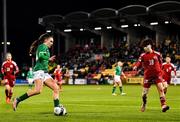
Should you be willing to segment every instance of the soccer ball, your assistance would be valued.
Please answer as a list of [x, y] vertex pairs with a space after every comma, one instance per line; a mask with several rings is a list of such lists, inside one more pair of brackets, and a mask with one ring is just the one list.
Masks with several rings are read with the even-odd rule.
[[57, 116], [62, 116], [67, 114], [66, 108], [62, 106], [58, 107], [54, 107], [54, 114]]

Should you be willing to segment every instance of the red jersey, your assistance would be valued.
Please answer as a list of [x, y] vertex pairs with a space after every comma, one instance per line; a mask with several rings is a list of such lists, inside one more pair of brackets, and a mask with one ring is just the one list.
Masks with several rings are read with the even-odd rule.
[[166, 82], [170, 83], [171, 77], [171, 72], [174, 71], [176, 77], [176, 70], [173, 64], [171, 63], [163, 63], [162, 66], [163, 74], [163, 78]]
[[162, 69], [161, 71], [162, 63], [162, 57], [159, 52], [157, 52], [153, 50], [151, 53], [142, 53], [139, 58], [135, 65], [137, 67], [138, 67], [142, 66], [144, 70], [144, 78], [147, 79], [153, 79], [153, 78], [155, 79], [161, 77], [162, 77]]
[[6, 80], [5, 83], [6, 81], [5, 85], [9, 85], [8, 84], [12, 87], [14, 86], [15, 82], [15, 74], [19, 72], [19, 69], [17, 65], [14, 61], [4, 61], [2, 65], [1, 70], [2, 74], [4, 74], [4, 80]]
[[14, 61], [4, 61], [2, 65], [1, 70], [2, 74], [4, 74], [6, 76], [10, 76], [15, 75], [18, 71], [19, 73], [19, 69], [17, 65]]
[[57, 67], [54, 72], [55, 78], [57, 81], [61, 81], [62, 79], [62, 73], [61, 69], [57, 69]]

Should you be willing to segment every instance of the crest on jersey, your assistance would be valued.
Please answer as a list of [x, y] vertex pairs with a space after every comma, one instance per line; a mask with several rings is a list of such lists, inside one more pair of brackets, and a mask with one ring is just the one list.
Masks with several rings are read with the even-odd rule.
[[13, 65], [10, 65], [10, 68], [13, 68]]

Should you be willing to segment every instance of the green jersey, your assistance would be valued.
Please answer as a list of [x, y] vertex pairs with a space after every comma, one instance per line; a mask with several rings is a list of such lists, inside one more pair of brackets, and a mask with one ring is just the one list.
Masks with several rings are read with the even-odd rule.
[[27, 78], [33, 78], [33, 71], [28, 71], [27, 76]]
[[47, 45], [43, 44], [42, 44], [38, 46], [36, 53], [36, 64], [34, 68], [34, 71], [42, 70], [46, 72], [48, 72], [48, 66], [50, 55], [49, 49]]
[[122, 67], [118, 66], [117, 66], [115, 70], [115, 75], [116, 75], [120, 76], [122, 73]]

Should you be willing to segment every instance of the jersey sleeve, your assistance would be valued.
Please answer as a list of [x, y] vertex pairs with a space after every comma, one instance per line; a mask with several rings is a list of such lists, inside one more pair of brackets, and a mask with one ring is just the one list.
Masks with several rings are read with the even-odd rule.
[[158, 52], [154, 51], [155, 54], [157, 55], [160, 67], [162, 70], [162, 66], [163, 62], [162, 59], [163, 59], [161, 54]]
[[138, 67], [137, 68], [142, 66], [143, 55], [145, 54], [141, 54], [134, 66], [134, 67]]
[[14, 72], [16, 75], [19, 71], [19, 68], [16, 63], [17, 62], [12, 61], [12, 63], [14, 66]]
[[171, 65], [173, 69], [175, 75], [176, 77], [176, 70], [175, 66], [171, 63]]

